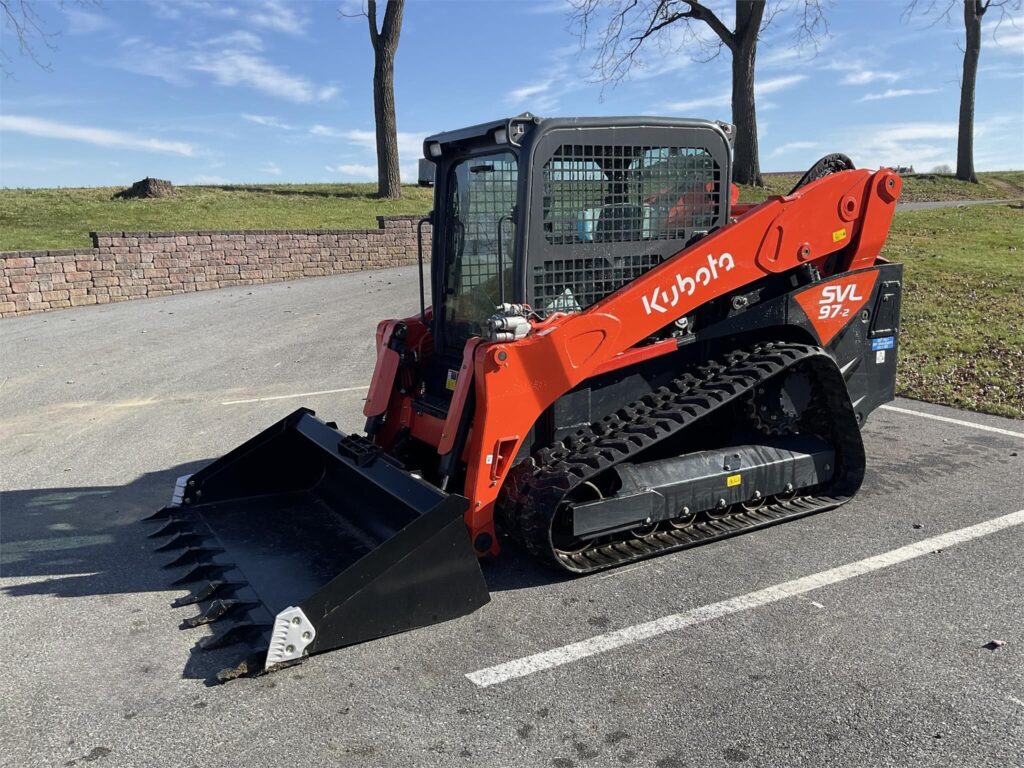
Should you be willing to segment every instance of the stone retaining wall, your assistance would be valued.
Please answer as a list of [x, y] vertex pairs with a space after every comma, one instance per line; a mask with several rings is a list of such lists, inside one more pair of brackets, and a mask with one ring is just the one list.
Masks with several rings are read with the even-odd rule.
[[[97, 304], [235, 286], [260, 284], [360, 270], [403, 266], [416, 264], [416, 228], [419, 217], [378, 217], [378, 228], [365, 230], [282, 230], [167, 232], [92, 232], [94, 247], [83, 249], [0, 253], [0, 318], [67, 307]], [[424, 225], [424, 255], [429, 258], [430, 226]]]

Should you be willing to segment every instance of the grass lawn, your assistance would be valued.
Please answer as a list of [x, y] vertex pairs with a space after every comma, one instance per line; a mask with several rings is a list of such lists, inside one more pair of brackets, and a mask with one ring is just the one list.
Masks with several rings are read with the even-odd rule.
[[[276, 184], [227, 186], [180, 186], [175, 198], [147, 200], [114, 200], [111, 196], [122, 188], [0, 189], [0, 251], [90, 247], [89, 231], [288, 229], [339, 229], [376, 227], [376, 215], [425, 214], [432, 206], [432, 189], [403, 186], [403, 200], [388, 203], [374, 198], [375, 184]], [[906, 176], [903, 200], [1024, 198], [1024, 171], [983, 174], [979, 185], [966, 184], [945, 176]], [[756, 202], [772, 194], [786, 194], [796, 182], [797, 175], [766, 176], [766, 188], [741, 187], [741, 199], [745, 202]]]
[[[1024, 199], [1024, 171], [1003, 171], [979, 174], [979, 183], [975, 185], [957, 180], [951, 175], [919, 174], [903, 175], [904, 184], [900, 198], [901, 202], [916, 202], [950, 200]], [[800, 177], [799, 173], [764, 176], [765, 188], [741, 186], [740, 202], [760, 202], [771, 195], [788, 194]]]
[[1024, 418], [1024, 209], [1003, 205], [983, 205], [967, 207], [897, 213], [883, 256], [905, 264], [905, 277], [898, 386], [899, 394], [916, 399], [1005, 416]]
[[376, 184], [274, 185], [240, 186], [180, 186], [175, 197], [144, 200], [114, 200], [111, 196], [122, 188], [0, 189], [0, 251], [90, 247], [89, 231], [293, 229], [353, 229], [376, 228], [378, 215], [425, 214], [431, 207], [432, 189], [404, 185], [401, 201], [382, 201], [375, 198]]

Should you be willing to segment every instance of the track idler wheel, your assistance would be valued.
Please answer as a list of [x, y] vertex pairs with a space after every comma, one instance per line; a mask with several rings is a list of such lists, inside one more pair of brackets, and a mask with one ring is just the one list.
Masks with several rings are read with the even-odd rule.
[[767, 498], [759, 491], [755, 491], [754, 497], [747, 501], [741, 503], [742, 509], [749, 511], [756, 511], [765, 505]]
[[717, 520], [730, 516], [734, 511], [734, 505], [727, 504], [724, 499], [720, 499], [718, 505], [711, 509], [705, 510], [704, 513], [709, 519]]
[[680, 515], [667, 521], [670, 527], [678, 530], [687, 528], [693, 525], [697, 518], [697, 513], [690, 511], [689, 507], [684, 506], [680, 511]]
[[797, 496], [797, 491], [791, 484], [787, 484], [785, 491], [774, 495], [774, 500], [778, 503], [784, 503], [792, 500]]
[[[555, 551], [568, 555], [578, 554], [591, 546], [592, 542], [578, 537], [574, 535], [570, 508], [569, 504], [564, 504], [560, 510], [554, 515], [551, 525], [551, 544]], [[574, 494], [574, 503], [592, 501], [598, 501], [604, 499], [604, 495], [595, 483], [587, 481], [583, 483]]]

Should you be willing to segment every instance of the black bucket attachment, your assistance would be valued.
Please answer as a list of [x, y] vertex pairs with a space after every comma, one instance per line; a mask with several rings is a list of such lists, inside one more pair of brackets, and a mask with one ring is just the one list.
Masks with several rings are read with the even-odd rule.
[[148, 518], [163, 524], [153, 537], [173, 537], [157, 548], [174, 554], [167, 567], [184, 571], [174, 584], [196, 584], [195, 591], [173, 605], [200, 604], [200, 614], [184, 622], [183, 627], [216, 622], [224, 628], [200, 642], [205, 649], [246, 641], [251, 647], [239, 664], [220, 672], [220, 680], [254, 673], [316, 653], [452, 619], [470, 613], [488, 602], [489, 594], [462, 518], [469, 502], [461, 495], [447, 494], [405, 470], [364, 437], [345, 435], [306, 409], [300, 409], [195, 474], [179, 479], [171, 504]]

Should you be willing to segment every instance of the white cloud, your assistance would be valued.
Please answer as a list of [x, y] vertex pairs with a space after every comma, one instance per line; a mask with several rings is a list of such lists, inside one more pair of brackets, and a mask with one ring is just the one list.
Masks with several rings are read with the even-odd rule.
[[507, 99], [512, 105], [517, 105], [531, 98], [545, 93], [551, 89], [552, 81], [547, 81], [523, 86], [513, 89], [508, 95]]
[[187, 14], [193, 16], [201, 15], [216, 18], [234, 18], [238, 16], [239, 12], [237, 8], [220, 0], [149, 0], [149, 4], [157, 18], [168, 19], [178, 19]]
[[293, 35], [303, 35], [309, 19], [298, 14], [294, 6], [283, 3], [278, 0], [265, 0], [259, 10], [251, 13], [247, 16], [248, 23], [258, 27]]
[[1016, 53], [1019, 59], [1021, 53], [1024, 49], [1024, 28], [1017, 25], [1018, 20], [1011, 17], [1001, 19], [997, 18], [982, 24], [982, 49], [992, 48], [998, 50]]
[[[399, 155], [412, 155], [418, 159], [423, 153], [423, 141], [426, 135], [423, 133], [398, 131], [397, 136]], [[357, 146], [376, 151], [376, 131], [355, 129], [341, 132], [338, 136]]]
[[65, 8], [64, 13], [67, 23], [66, 33], [72, 36], [87, 35], [107, 29], [113, 26], [109, 18], [102, 15], [72, 8]]
[[878, 133], [878, 137], [886, 137], [895, 141], [908, 141], [957, 138], [958, 125], [954, 122], [945, 123], [929, 122], [918, 122], [914, 123], [897, 124], [890, 126], [885, 130]]
[[355, 176], [360, 176], [370, 178], [376, 178], [377, 170], [376, 166], [357, 164], [345, 164], [339, 166], [339, 171], [344, 174]]
[[570, 88], [573, 81], [569, 76], [566, 69], [560, 68], [556, 74], [547, 80], [521, 86], [510, 91], [506, 96], [506, 101], [512, 108], [528, 108], [535, 113], [552, 112], [557, 110], [560, 98]]
[[536, 15], [559, 14], [568, 14], [572, 12], [573, 8], [572, 4], [565, 0], [534, 0], [533, 2], [525, 3], [519, 6], [521, 11], [527, 14]]
[[671, 103], [664, 105], [667, 111], [679, 113], [693, 113], [695, 114], [701, 110], [709, 108], [726, 107], [730, 105], [731, 97], [727, 92], [723, 94]]
[[852, 86], [861, 85], [866, 85], [879, 82], [894, 83], [906, 77], [907, 72], [884, 69], [873, 69], [868, 62], [878, 58], [867, 53], [862, 54], [845, 52], [845, 58], [835, 57], [823, 64], [822, 69], [844, 73], [839, 84]]
[[980, 67], [978, 71], [983, 78], [1002, 79], [1018, 79], [1024, 77], [1024, 67], [1008, 67], [1004, 64], [993, 65]]
[[810, 141], [796, 141], [783, 144], [777, 147], [770, 152], [768, 158], [776, 158], [796, 151], [814, 149], [820, 145], [816, 142]]
[[764, 39], [758, 44], [757, 63], [758, 70], [795, 68], [809, 65], [812, 61], [817, 69], [823, 53], [834, 46], [837, 37], [831, 35], [819, 38], [815, 43], [809, 43], [803, 46], [793, 44], [792, 36], [788, 34], [784, 35], [777, 34], [773, 37]]
[[53, 171], [63, 172], [70, 168], [81, 166], [81, 162], [77, 160], [72, 160], [49, 157], [44, 159], [40, 159], [26, 160], [22, 159], [16, 160], [0, 160], [0, 170], [25, 170], [39, 173], [43, 173]]
[[757, 63], [759, 68], [773, 68], [785, 66], [790, 66], [803, 58], [800, 50], [794, 46], [774, 49], [762, 55], [758, 50]]
[[206, 185], [221, 185], [230, 183], [227, 178], [215, 175], [200, 174], [193, 177], [189, 182], [193, 184]]
[[22, 133], [38, 137], [77, 141], [103, 147], [164, 153], [190, 157], [195, 154], [196, 148], [188, 143], [143, 137], [124, 132], [57, 122], [45, 119], [27, 116], [0, 115], [0, 131], [8, 131]]
[[581, 88], [586, 77], [575, 71], [571, 61], [576, 48], [567, 46], [549, 54], [549, 62], [544, 71], [544, 76], [514, 88], [506, 94], [505, 101], [513, 108], [527, 108], [535, 113], [554, 112], [558, 109], [560, 99], [571, 90]]
[[246, 87], [280, 98], [299, 103], [309, 103], [329, 100], [339, 92], [335, 85], [320, 86], [303, 76], [294, 74], [271, 62], [261, 55], [262, 42], [258, 35], [244, 31], [235, 31], [180, 49], [155, 45], [143, 38], [131, 37], [121, 42], [122, 51], [110, 65], [139, 74], [159, 78], [176, 85], [189, 85], [185, 72], [201, 72], [211, 76], [215, 83], [230, 87]]
[[267, 127], [275, 128], [283, 130], [293, 130], [292, 126], [275, 117], [271, 116], [255, 115], [242, 112], [241, 116], [244, 120]]
[[787, 89], [800, 82], [807, 79], [807, 75], [799, 74], [775, 78], [758, 82], [755, 81], [755, 95], [760, 95], [772, 93]]
[[245, 48], [253, 50], [262, 50], [263, 47], [262, 40], [258, 35], [247, 31], [239, 30], [208, 39], [205, 44], [207, 46], [222, 46], [232, 48]]
[[188, 58], [182, 52], [169, 47], [154, 45], [141, 38], [129, 37], [120, 42], [121, 50], [111, 64], [116, 67], [137, 74], [161, 79], [173, 85], [187, 85], [189, 81], [183, 72], [183, 59]]
[[[339, 175], [342, 181], [377, 181], [377, 164], [345, 163], [336, 165], [325, 165], [324, 169], [330, 173]], [[414, 183], [418, 177], [418, 163], [400, 165], [400, 176], [403, 183]]]
[[282, 172], [281, 168], [275, 163], [271, 161], [267, 161], [261, 166], [259, 170], [263, 173], [274, 175], [280, 175]]
[[[340, 130], [321, 125], [314, 125], [310, 130], [311, 135], [327, 138], [339, 139], [361, 149], [362, 162], [346, 162], [335, 165], [324, 165], [326, 171], [342, 175], [345, 179], [372, 180], [377, 179], [376, 152], [376, 131], [358, 129]], [[399, 131], [397, 135], [400, 159], [413, 161], [399, 166], [402, 182], [410, 183], [416, 180], [418, 172], [418, 160], [422, 155], [422, 146], [426, 133]]]
[[318, 137], [337, 138], [345, 138], [346, 132], [335, 129], [319, 124], [314, 124], [310, 129], [310, 134]]
[[975, 160], [978, 170], [1003, 170], [1011, 168], [1017, 169], [1024, 168], [1024, 146], [1020, 141], [1020, 114], [1014, 111], [1010, 111], [980, 120], [975, 123]]
[[314, 84], [306, 78], [298, 75], [293, 75], [260, 57], [240, 50], [226, 50], [221, 52], [197, 53], [188, 68], [210, 74], [217, 83], [226, 86], [243, 86], [252, 88], [273, 96], [300, 103], [309, 103], [320, 99], [320, 94]]
[[841, 84], [846, 85], [864, 85], [880, 81], [891, 82], [896, 82], [902, 78], [902, 74], [896, 72], [872, 70], [856, 67], [849, 70], [845, 76], [841, 79]]
[[869, 93], [860, 98], [859, 101], [863, 102], [904, 97], [908, 96], [929, 94], [938, 92], [939, 89], [931, 88], [927, 89], [889, 89], [880, 93]]
[[325, 165], [324, 167], [328, 172], [339, 174], [347, 178], [353, 178], [361, 180], [373, 179], [377, 179], [377, 166], [364, 164], [340, 164], [336, 166]]
[[400, 165], [400, 178], [403, 183], [412, 183], [418, 181], [419, 167], [418, 162]]
[[[722, 92], [712, 96], [665, 104], [664, 108], [668, 111], [678, 113], [695, 112], [709, 108], [717, 108], [729, 106], [731, 102], [731, 94], [727, 92]], [[755, 97], [778, 92], [789, 88], [808, 78], [806, 75], [798, 74], [768, 79], [755, 83]]]
[[957, 134], [957, 122], [913, 122], [870, 126], [858, 126], [856, 131], [851, 131], [848, 140], [839, 144], [848, 148], [848, 153], [860, 166], [869, 167], [913, 165], [917, 170], [925, 170], [939, 164], [952, 163], [951, 158], [955, 157], [955, 145]]

